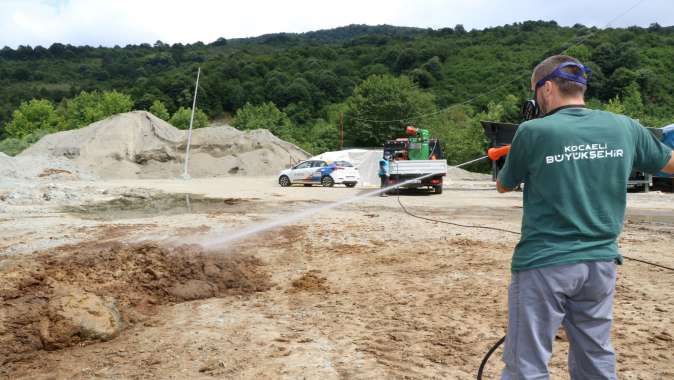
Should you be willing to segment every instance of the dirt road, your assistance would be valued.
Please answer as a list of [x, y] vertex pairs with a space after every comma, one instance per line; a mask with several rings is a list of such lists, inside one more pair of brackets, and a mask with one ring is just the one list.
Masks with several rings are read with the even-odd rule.
[[[434, 378], [473, 379], [484, 352], [505, 333], [509, 260], [518, 236], [502, 232], [463, 228], [414, 219], [402, 213], [395, 197], [375, 197], [322, 213], [311, 218], [205, 252], [195, 245], [256, 223], [362, 193], [364, 189], [278, 187], [271, 177], [181, 181], [139, 180], [98, 183], [68, 182], [0, 186], [0, 280], [3, 309], [0, 315], [0, 341], [5, 359], [0, 378], [130, 378], [253, 378], [257, 379], [302, 378]], [[674, 274], [630, 261], [620, 268], [615, 309], [614, 339], [621, 379], [674, 379]], [[55, 288], [66, 286], [116, 299], [126, 326], [118, 336], [106, 342], [77, 340], [50, 347], [38, 333], [42, 314]], [[441, 220], [519, 230], [522, 194], [497, 195], [489, 182], [449, 182], [443, 195], [402, 195], [401, 200], [412, 212]], [[627, 221], [620, 243], [624, 254], [674, 267], [674, 198], [672, 194], [630, 194]], [[566, 378], [566, 338], [560, 332], [552, 362], [552, 378]], [[488, 366], [487, 376], [492, 379], [502, 367], [499, 350]], [[207, 284], [186, 295], [182, 284]]]

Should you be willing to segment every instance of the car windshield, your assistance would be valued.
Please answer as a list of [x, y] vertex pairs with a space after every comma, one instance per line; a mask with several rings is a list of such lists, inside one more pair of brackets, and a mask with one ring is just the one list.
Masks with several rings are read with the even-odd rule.
[[353, 166], [350, 162], [346, 161], [336, 161], [334, 162], [335, 166], [344, 167], [353, 167]]
[[293, 168], [294, 169], [300, 169], [307, 168], [311, 167], [311, 163], [310, 161], [306, 161], [306, 162], [301, 163]]

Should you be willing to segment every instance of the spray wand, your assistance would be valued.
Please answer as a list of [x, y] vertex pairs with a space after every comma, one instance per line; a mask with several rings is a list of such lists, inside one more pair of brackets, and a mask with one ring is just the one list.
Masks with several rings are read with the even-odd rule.
[[508, 154], [511, 146], [506, 144], [505, 146], [494, 148], [488, 148], [487, 155], [453, 166], [459, 168], [478, 162], [488, 159], [493, 160], [491, 161], [496, 161]]

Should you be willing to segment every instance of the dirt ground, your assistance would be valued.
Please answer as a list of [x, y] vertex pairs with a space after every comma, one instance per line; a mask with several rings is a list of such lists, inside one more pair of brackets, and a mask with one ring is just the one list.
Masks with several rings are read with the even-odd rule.
[[[0, 378], [23, 379], [157, 378], [176, 379], [244, 378], [249, 379], [418, 378], [473, 379], [485, 351], [505, 333], [510, 257], [518, 236], [502, 232], [458, 227], [415, 219], [401, 212], [396, 197], [373, 197], [316, 214], [310, 218], [205, 250], [199, 246], [230, 235], [239, 229], [363, 193], [366, 189], [279, 187], [272, 178], [234, 178], [216, 179], [0, 184]], [[674, 273], [628, 260], [619, 270], [613, 332], [621, 379], [674, 379]], [[400, 200], [415, 214], [453, 222], [520, 230], [521, 193], [498, 195], [487, 181], [448, 181], [443, 195], [403, 195]], [[45, 306], [59, 287], [70, 286], [117, 300], [126, 328], [112, 340], [102, 342], [75, 336], [66, 341], [47, 342], [37, 333], [40, 320], [46, 318]], [[674, 194], [628, 194], [628, 215], [620, 243], [623, 254], [674, 267]], [[566, 378], [566, 338], [560, 332], [551, 364], [553, 378]], [[500, 348], [488, 364], [485, 378], [495, 378], [502, 367]], [[31, 196], [13, 194], [18, 187], [32, 191]]]

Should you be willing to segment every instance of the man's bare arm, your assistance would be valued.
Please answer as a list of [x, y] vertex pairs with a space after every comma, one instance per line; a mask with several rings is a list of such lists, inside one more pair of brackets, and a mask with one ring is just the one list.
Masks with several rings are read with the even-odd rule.
[[498, 179], [496, 182], [496, 187], [498, 192], [500, 193], [504, 193], [512, 191], [513, 189], [508, 188], [502, 185]]
[[673, 174], [674, 174], [674, 150], [672, 156], [667, 165], [664, 166], [661, 171], [666, 173]]

